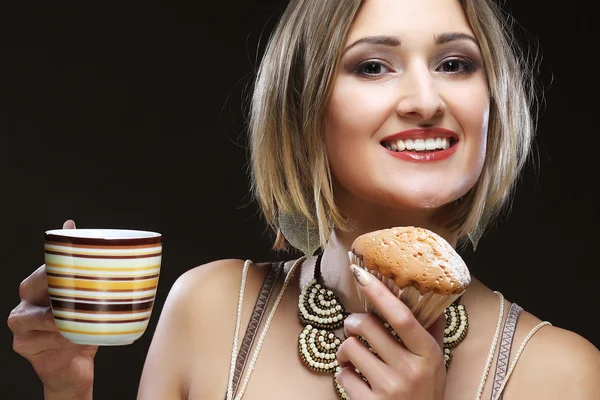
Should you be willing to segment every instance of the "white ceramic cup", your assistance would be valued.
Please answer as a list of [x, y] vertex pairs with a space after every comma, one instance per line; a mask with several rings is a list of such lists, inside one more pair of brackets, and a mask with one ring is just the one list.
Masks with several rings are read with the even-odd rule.
[[60, 333], [73, 343], [109, 346], [131, 344], [145, 333], [152, 311], [158, 283], [162, 257], [162, 234], [154, 232], [120, 229], [60, 229], [46, 231], [44, 245], [48, 288], [53, 315]]

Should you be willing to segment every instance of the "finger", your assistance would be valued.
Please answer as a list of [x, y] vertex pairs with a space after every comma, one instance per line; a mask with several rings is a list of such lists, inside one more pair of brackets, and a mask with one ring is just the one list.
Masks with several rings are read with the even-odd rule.
[[76, 229], [76, 226], [74, 221], [70, 219], [63, 223], [63, 229]]
[[413, 353], [424, 357], [439, 353], [439, 347], [436, 341], [418, 321], [408, 307], [400, 300], [380, 281], [374, 278], [368, 271], [355, 265], [351, 265], [351, 269], [359, 285], [360, 289], [365, 296], [383, 316], [398, 334], [405, 346]]
[[363, 399], [367, 400], [373, 397], [373, 393], [368, 383], [364, 381], [362, 377], [355, 371], [353, 367], [343, 367], [336, 375], [336, 381], [343, 389], [347, 394], [349, 399]]
[[35, 331], [24, 334], [26, 335], [15, 336], [13, 343], [13, 350], [24, 357], [30, 357], [35, 356], [47, 351], [58, 349], [64, 350], [62, 349], [77, 347], [81, 347], [81, 345], [74, 344], [67, 339], [59, 332], [48, 332]]
[[441, 351], [443, 351], [444, 337], [444, 331], [446, 327], [446, 318], [444, 312], [427, 330], [433, 337], [436, 341]]
[[378, 381], [390, 374], [388, 366], [383, 361], [378, 358], [364, 345], [355, 337], [349, 337], [340, 346], [336, 354], [338, 363], [343, 366], [349, 363], [358, 369], [367, 379], [372, 387], [376, 387]]
[[400, 341], [395, 338], [378, 317], [368, 314], [350, 314], [344, 322], [344, 330], [346, 337], [356, 336], [360, 336], [366, 340], [372, 348], [386, 364], [393, 366], [399, 366], [405, 358], [411, 354]]
[[15, 335], [23, 333], [27, 333], [33, 331], [58, 331], [52, 312], [50, 307], [37, 306], [22, 302], [12, 311], [7, 321], [10, 329]]
[[50, 303], [48, 292], [47, 279], [45, 264], [37, 268], [32, 274], [22, 281], [19, 288], [19, 295], [21, 299], [33, 305], [48, 306]]

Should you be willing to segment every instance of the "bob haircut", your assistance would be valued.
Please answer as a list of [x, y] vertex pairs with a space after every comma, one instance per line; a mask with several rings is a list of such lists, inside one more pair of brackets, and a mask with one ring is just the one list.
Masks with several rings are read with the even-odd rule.
[[[288, 213], [305, 218], [318, 229], [320, 246], [325, 246], [333, 228], [349, 230], [352, 223], [336, 206], [333, 185], [325, 144], [325, 115], [348, 32], [364, 0], [291, 0], [270, 37], [257, 74], [250, 106], [250, 169], [252, 192], [260, 207], [268, 225], [278, 233], [273, 248], [282, 249], [289, 245], [279, 230], [278, 213]], [[512, 32], [513, 25], [510, 19], [493, 0], [455, 0], [460, 2], [482, 52], [490, 92], [489, 126], [487, 136], [488, 145], [482, 172], [474, 187], [443, 217], [443, 224], [458, 234], [459, 244], [470, 238], [474, 247], [490, 222], [495, 219], [510, 201], [519, 175], [528, 158], [534, 135], [534, 81], [532, 71]]]

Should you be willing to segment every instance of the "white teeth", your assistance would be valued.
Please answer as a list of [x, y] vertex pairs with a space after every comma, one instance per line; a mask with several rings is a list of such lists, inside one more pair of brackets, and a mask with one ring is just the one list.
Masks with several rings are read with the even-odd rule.
[[428, 150], [433, 150], [437, 148], [436, 143], [436, 139], [432, 138], [428, 138], [425, 142], [425, 149]]
[[415, 150], [418, 151], [422, 151], [426, 149], [425, 142], [426, 141], [422, 139], [418, 139], [416, 140], [415, 141]]
[[[397, 148], [398, 151], [402, 151], [406, 149], [406, 146], [404, 140], [400, 140], [402, 139], [395, 141]], [[392, 143], [394, 143], [393, 141]]]
[[437, 137], [439, 138], [415, 139], [400, 139], [393, 141], [386, 142], [384, 145], [387, 149], [400, 152], [405, 150], [414, 151], [430, 151], [438, 149], [443, 150], [450, 148], [450, 138], [444, 137]]

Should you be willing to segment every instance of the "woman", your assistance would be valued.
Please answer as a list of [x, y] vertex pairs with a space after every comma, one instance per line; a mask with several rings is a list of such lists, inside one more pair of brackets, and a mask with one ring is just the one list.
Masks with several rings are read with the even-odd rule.
[[[580, 399], [597, 398], [599, 391], [600, 353], [581, 336], [541, 322], [474, 279], [459, 303], [468, 311], [469, 330], [463, 341], [451, 351], [452, 361], [446, 369], [443, 356], [444, 318], [425, 331], [405, 306], [371, 276], [352, 273], [346, 253], [357, 235], [383, 228], [412, 225], [432, 229], [456, 248], [470, 238], [474, 244], [508, 199], [529, 150], [533, 133], [532, 100], [526, 66], [514, 49], [496, 6], [488, 0], [447, 1], [443, 0], [292, 0], [272, 36], [256, 81], [251, 114], [252, 185], [267, 220], [276, 229], [291, 216], [314, 224], [323, 252], [287, 262], [275, 286], [246, 362], [236, 365], [239, 345], [259, 294], [275, 269], [237, 260], [219, 260], [185, 272], [170, 291], [150, 347], [139, 387], [139, 399], [222, 399], [228, 391], [229, 398], [262, 399], [370, 399], [559, 398]], [[20, 285], [21, 303], [9, 317], [16, 351], [28, 359], [44, 383], [46, 399], [88, 399], [92, 397], [94, 348], [70, 344], [57, 331], [50, 312], [43, 265]], [[299, 355], [299, 335], [305, 326], [298, 318], [298, 300], [302, 290], [316, 276], [350, 313], [337, 337], [347, 337], [334, 352], [339, 367], [334, 375], [312, 370]], [[362, 284], [362, 291], [384, 314], [403, 342], [396, 341], [376, 317], [365, 315], [356, 295], [355, 280]], [[509, 317], [516, 315], [513, 342], [504, 343]], [[296, 240], [279, 231], [276, 248]], [[369, 351], [358, 337], [364, 337], [380, 356]]]

